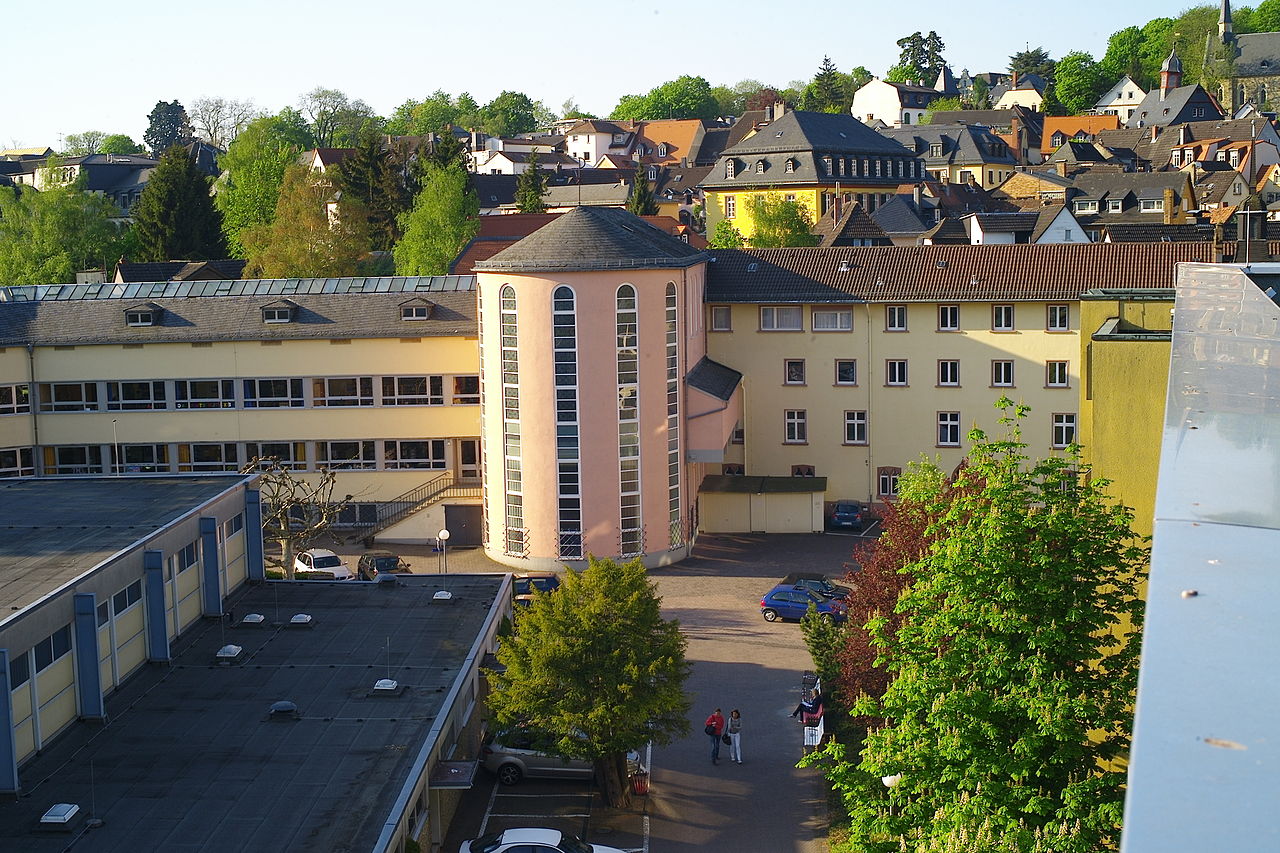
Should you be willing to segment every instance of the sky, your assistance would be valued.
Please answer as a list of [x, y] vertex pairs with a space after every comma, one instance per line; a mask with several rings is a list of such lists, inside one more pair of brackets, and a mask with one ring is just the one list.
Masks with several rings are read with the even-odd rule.
[[53, 18], [32, 18], [32, 31], [7, 41], [0, 67], [11, 84], [0, 99], [0, 148], [45, 145], [58, 149], [64, 136], [88, 130], [127, 134], [140, 141], [155, 102], [176, 99], [187, 105], [203, 95], [246, 100], [274, 113], [316, 86], [339, 89], [388, 116], [402, 102], [442, 89], [453, 94], [468, 91], [482, 105], [504, 90], [521, 91], [558, 112], [567, 100], [605, 117], [623, 94], [639, 94], [683, 74], [702, 76], [715, 86], [752, 78], [777, 87], [813, 76], [825, 53], [843, 72], [863, 65], [879, 77], [898, 60], [897, 40], [916, 31], [936, 30], [946, 44], [945, 57], [956, 72], [1005, 70], [1009, 55], [1028, 46], [1046, 48], [1055, 59], [1074, 49], [1102, 57], [1110, 33], [1161, 16], [1176, 17], [1186, 5], [1140, 0], [1123, 3], [1083, 0], [1070, 4], [1014, 4], [1003, 12], [974, 13], [974, 7], [950, 0], [795, 5], [761, 0], [663, 2], [652, 0], [564, 1], [548, 4], [494, 0], [468, 3], [395, 0], [276, 2], [269, 0], [223, 0], [215, 4], [168, 3], [142, 7], [62, 0]]

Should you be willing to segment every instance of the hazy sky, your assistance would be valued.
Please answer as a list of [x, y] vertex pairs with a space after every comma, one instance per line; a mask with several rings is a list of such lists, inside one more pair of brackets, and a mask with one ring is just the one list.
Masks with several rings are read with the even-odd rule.
[[813, 76], [825, 52], [842, 71], [862, 64], [879, 76], [897, 60], [896, 40], [915, 31], [936, 30], [946, 44], [945, 57], [956, 71], [1005, 70], [1008, 55], [1027, 46], [1043, 46], [1056, 58], [1076, 48], [1101, 57], [1110, 33], [1163, 15], [1176, 16], [1186, 4], [1136, 0], [1121, 4], [1099, 0], [983, 7], [939, 0], [913, 2], [793, 3], [752, 0], [677, 3], [646, 0], [531, 2], [506, 0], [414, 2], [395, 0], [282, 2], [266, 0], [152, 4], [153, 12], [136, 5], [64, 0], [49, 12], [26, 15], [23, 33], [7, 40], [1, 65], [8, 84], [0, 101], [0, 147], [47, 145], [58, 149], [60, 137], [85, 130], [126, 133], [140, 141], [156, 101], [177, 99], [187, 105], [203, 95], [250, 100], [274, 112], [316, 86], [340, 89], [386, 115], [406, 99], [441, 89], [454, 93], [469, 91], [482, 105], [504, 89], [519, 90], [557, 110], [569, 98], [590, 112], [607, 115], [622, 94], [640, 93], [682, 74], [701, 75], [717, 86], [749, 78], [778, 86]]

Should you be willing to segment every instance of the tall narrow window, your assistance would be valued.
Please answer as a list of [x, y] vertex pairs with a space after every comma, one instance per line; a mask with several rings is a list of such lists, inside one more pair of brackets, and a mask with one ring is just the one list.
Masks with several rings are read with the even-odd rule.
[[680, 382], [681, 372], [679, 358], [678, 294], [674, 283], [668, 283], [665, 295], [665, 303], [667, 427], [668, 507], [669, 542], [672, 549], [681, 546], [687, 540], [682, 515], [681, 488], [681, 476], [682, 456], [680, 438]]
[[638, 396], [638, 330], [637, 299], [635, 287], [624, 284], [617, 289], [615, 314], [618, 411], [620, 510], [620, 556], [627, 558], [642, 555], [644, 547], [641, 508], [640, 455]]
[[555, 288], [552, 298], [552, 318], [554, 373], [556, 412], [558, 505], [558, 554], [563, 559], [581, 559], [583, 554], [578, 377], [578, 361], [576, 327], [576, 301], [574, 291], [565, 285]]
[[505, 511], [504, 553], [509, 556], [523, 557], [527, 555], [527, 531], [524, 524], [522, 475], [518, 345], [517, 298], [513, 287], [506, 285], [500, 291], [500, 326], [503, 433]]

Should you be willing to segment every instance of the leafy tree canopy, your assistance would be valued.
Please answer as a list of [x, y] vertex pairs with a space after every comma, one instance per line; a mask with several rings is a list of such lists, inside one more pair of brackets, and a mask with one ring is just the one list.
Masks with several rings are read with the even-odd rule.
[[816, 246], [818, 241], [812, 230], [813, 222], [807, 208], [795, 201], [787, 200], [777, 193], [765, 193], [751, 196], [746, 203], [754, 225], [750, 241], [753, 248], [769, 248], [803, 246]]
[[226, 257], [226, 247], [221, 230], [221, 217], [211, 198], [209, 179], [199, 170], [186, 149], [175, 145], [164, 152], [132, 210], [134, 234], [139, 244], [138, 260], [156, 262], [174, 259], [205, 260]]
[[75, 283], [75, 273], [88, 269], [108, 269], [129, 245], [122, 230], [112, 219], [120, 215], [114, 203], [102, 195], [85, 192], [81, 183], [51, 186], [42, 191], [0, 186], [0, 281], [7, 285], [38, 285], [56, 283]]
[[[974, 429], [966, 463], [950, 479], [932, 463], [920, 463], [902, 480], [902, 492], [923, 507], [927, 544], [920, 557], [904, 567], [911, 577], [893, 612], [870, 619], [865, 626], [889, 679], [881, 697], [863, 696], [854, 711], [885, 721], [868, 732], [858, 758], [850, 760], [843, 744], [830, 747], [809, 761], [824, 766], [850, 814], [854, 850], [879, 853], [901, 850], [952, 850], [957, 840], [987, 832], [997, 841], [981, 849], [1083, 853], [1118, 847], [1125, 771], [1115, 763], [1128, 751], [1143, 602], [1133, 594], [1144, 572], [1147, 550], [1131, 528], [1133, 513], [1106, 495], [1106, 481], [1093, 477], [1075, 447], [1046, 459], [1030, 460], [1017, 426], [1028, 410], [1001, 398], [1007, 436], [994, 439]], [[883, 777], [898, 777], [891, 788], [882, 783]]]
[[171, 102], [158, 101], [148, 117], [149, 125], [144, 134], [144, 142], [151, 153], [152, 157], [158, 158], [171, 147], [175, 145], [184, 146], [194, 140], [194, 132], [185, 109], [179, 101], [175, 100]]
[[516, 617], [515, 632], [499, 647], [498, 658], [505, 670], [492, 673], [493, 688], [488, 706], [502, 724], [525, 723], [556, 738], [557, 749], [566, 755], [593, 761], [611, 806], [626, 803], [625, 753], [649, 741], [666, 744], [687, 732], [690, 703], [683, 690], [690, 666], [685, 659], [686, 642], [677, 622], [662, 619], [656, 587], [639, 560], [624, 564], [592, 558], [584, 572], [567, 569], [556, 592], [535, 594], [533, 604]]
[[393, 250], [398, 275], [442, 275], [447, 273], [448, 267], [478, 230], [479, 203], [466, 172], [457, 166], [444, 168], [429, 163], [425, 170], [421, 189], [416, 198], [413, 207], [402, 219], [403, 236]]

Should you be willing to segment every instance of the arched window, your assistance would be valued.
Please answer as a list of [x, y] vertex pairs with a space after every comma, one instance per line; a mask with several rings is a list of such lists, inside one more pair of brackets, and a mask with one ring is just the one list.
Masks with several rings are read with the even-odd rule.
[[668, 282], [665, 295], [666, 393], [667, 405], [669, 540], [671, 548], [677, 548], [685, 542], [685, 531], [682, 518], [681, 487], [682, 455], [680, 437], [680, 378], [681, 374], [679, 353], [678, 298], [675, 282]]
[[627, 558], [642, 555], [644, 547], [641, 508], [639, 412], [638, 405], [638, 307], [635, 287], [625, 284], [617, 289], [615, 314], [618, 417], [620, 557]]
[[558, 516], [558, 556], [563, 559], [582, 559], [583, 553], [580, 454], [579, 398], [578, 389], [578, 360], [576, 326], [576, 301], [574, 292], [569, 286], [558, 286], [552, 296], [553, 350], [557, 448]]
[[503, 425], [504, 488], [505, 500], [504, 554], [511, 556], [527, 557], [527, 532], [523, 522], [523, 514], [518, 345], [517, 300], [515, 289], [508, 284], [500, 290], [500, 346]]

